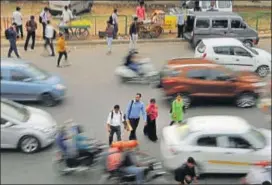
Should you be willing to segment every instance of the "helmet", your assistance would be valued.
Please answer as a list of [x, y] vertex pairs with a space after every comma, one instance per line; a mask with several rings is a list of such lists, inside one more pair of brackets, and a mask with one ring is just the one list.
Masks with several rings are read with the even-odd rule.
[[134, 148], [138, 146], [138, 141], [136, 140], [131, 140], [129, 141], [121, 141], [113, 142], [111, 146], [112, 148], [125, 149], [130, 149]]

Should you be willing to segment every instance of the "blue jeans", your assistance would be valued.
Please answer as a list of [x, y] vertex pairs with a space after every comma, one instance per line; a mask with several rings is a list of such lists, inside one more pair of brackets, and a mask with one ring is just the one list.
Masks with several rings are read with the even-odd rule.
[[123, 170], [125, 173], [130, 174], [136, 175], [136, 182], [137, 184], [141, 184], [143, 183], [144, 175], [144, 168], [140, 167], [132, 166], [128, 166], [130, 167], [125, 167]]
[[128, 67], [132, 70], [136, 72], [139, 72], [139, 68], [137, 64], [133, 63], [129, 64]]

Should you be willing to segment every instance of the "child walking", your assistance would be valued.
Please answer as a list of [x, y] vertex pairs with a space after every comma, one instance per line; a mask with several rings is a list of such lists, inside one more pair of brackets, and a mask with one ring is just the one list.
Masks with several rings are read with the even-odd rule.
[[57, 50], [59, 54], [57, 62], [57, 67], [63, 67], [60, 64], [63, 54], [65, 57], [66, 65], [70, 65], [67, 60], [68, 60], [68, 58], [66, 44], [63, 33], [60, 32], [59, 35], [59, 37], [57, 41]]

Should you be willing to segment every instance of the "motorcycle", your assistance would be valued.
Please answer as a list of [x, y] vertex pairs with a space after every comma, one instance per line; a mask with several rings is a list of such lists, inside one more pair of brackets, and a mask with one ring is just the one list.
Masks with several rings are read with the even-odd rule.
[[87, 160], [88, 158], [87, 156], [74, 158], [72, 164], [68, 168], [66, 159], [64, 157], [63, 153], [59, 150], [58, 150], [54, 153], [56, 154], [54, 159], [53, 160], [53, 167], [56, 172], [61, 175], [67, 175], [76, 172], [84, 172], [88, 171], [93, 167], [98, 165], [100, 160], [103, 155], [104, 150], [108, 148], [108, 146], [107, 145], [102, 143], [97, 140], [93, 139], [91, 139], [90, 142], [90, 150], [89, 152], [93, 154], [94, 157], [91, 163], [92, 164], [87, 164]]
[[149, 84], [158, 83], [159, 79], [159, 72], [155, 70], [149, 58], [144, 58], [146, 59], [140, 59], [142, 60], [137, 63], [139, 66], [139, 73], [136, 72], [124, 65], [119, 66], [115, 71], [115, 73], [120, 79], [122, 83], [130, 82], [135, 83], [147, 83]]
[[[162, 164], [152, 157], [146, 157], [141, 159], [140, 159], [144, 164], [148, 164], [144, 168], [144, 183], [153, 184], [167, 184], [167, 180], [163, 177], [167, 174], [166, 173], [162, 168]], [[108, 172], [105, 170], [106, 173], [103, 175], [101, 177], [99, 184], [124, 184], [129, 185], [136, 184], [136, 176], [132, 174], [127, 174], [118, 169], [113, 172]]]

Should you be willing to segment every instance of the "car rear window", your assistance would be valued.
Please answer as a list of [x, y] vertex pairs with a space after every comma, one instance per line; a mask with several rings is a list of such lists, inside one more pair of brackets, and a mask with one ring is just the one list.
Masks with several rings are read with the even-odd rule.
[[230, 47], [226, 47], [225, 46], [221, 47], [213, 47], [213, 49], [216, 54], [225, 55], [230, 55]]
[[203, 69], [193, 69], [195, 70], [191, 70], [187, 72], [187, 78], [197, 79], [202, 80], [206, 80], [208, 76], [209, 72], [207, 70]]
[[210, 26], [210, 19], [197, 19], [196, 24], [196, 28], [209, 28]]
[[197, 51], [200, 53], [204, 53], [206, 49], [206, 46], [203, 42], [202, 40], [197, 47]]

